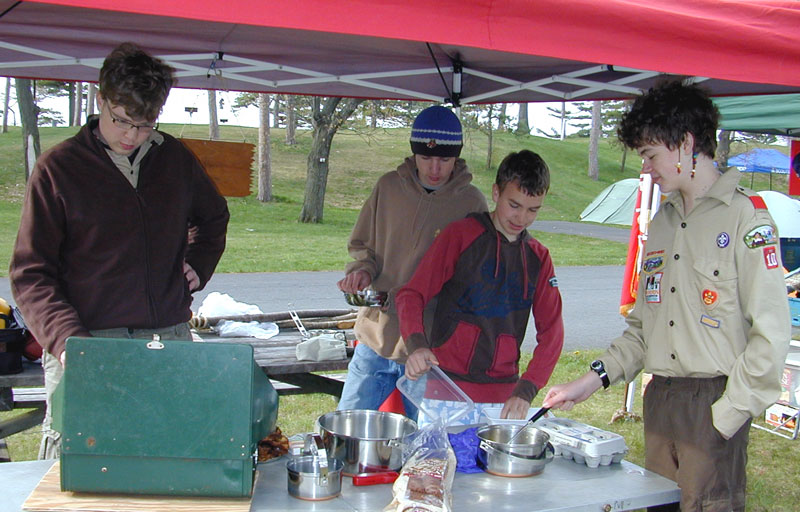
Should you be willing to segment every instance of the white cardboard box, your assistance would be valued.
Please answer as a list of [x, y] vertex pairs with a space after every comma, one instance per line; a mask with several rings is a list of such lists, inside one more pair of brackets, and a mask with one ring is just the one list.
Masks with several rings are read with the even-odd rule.
[[786, 431], [793, 432], [796, 426], [798, 409], [785, 405], [776, 403], [768, 408], [765, 413], [765, 422], [771, 425], [777, 426]]

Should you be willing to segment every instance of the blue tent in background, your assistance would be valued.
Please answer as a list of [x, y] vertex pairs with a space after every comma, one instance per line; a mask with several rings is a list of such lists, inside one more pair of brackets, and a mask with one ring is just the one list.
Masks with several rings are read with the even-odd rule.
[[728, 159], [728, 166], [734, 166], [738, 168], [743, 172], [788, 174], [790, 166], [790, 157], [787, 155], [775, 149], [766, 149], [756, 148], [746, 152], [732, 157]]

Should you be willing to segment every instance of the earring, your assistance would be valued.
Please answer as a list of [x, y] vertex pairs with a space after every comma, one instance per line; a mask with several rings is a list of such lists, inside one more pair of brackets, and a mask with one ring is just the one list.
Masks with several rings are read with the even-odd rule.
[[679, 160], [676, 164], [676, 166], [677, 174], [681, 174], [681, 163]]
[[695, 152], [692, 157], [692, 169], [690, 175], [690, 179], [692, 179], [695, 177], [696, 169], [697, 158], [698, 154]]

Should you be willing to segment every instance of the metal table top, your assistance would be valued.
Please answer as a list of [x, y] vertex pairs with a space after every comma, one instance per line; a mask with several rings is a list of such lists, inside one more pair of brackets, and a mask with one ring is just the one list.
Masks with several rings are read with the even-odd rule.
[[[622, 511], [678, 501], [680, 497], [680, 491], [675, 483], [627, 461], [593, 469], [557, 456], [540, 475], [524, 478], [505, 478], [484, 473], [474, 474], [456, 474], [453, 487], [453, 509], [462, 512], [485, 512], [560, 511]], [[250, 509], [254, 512], [312, 511], [317, 512], [372, 512], [383, 509], [391, 500], [391, 485], [353, 486], [350, 478], [344, 477], [341, 495], [335, 499], [313, 502], [292, 498], [287, 491], [286, 457], [258, 465], [259, 475]], [[52, 460], [0, 464], [0, 490], [5, 502], [3, 510], [18, 511], [29, 494], [52, 464]]]

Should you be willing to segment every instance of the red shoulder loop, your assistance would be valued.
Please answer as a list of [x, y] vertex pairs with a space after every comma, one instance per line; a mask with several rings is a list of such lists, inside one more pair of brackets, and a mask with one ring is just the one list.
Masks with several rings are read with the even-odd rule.
[[755, 194], [751, 196], [749, 196], [749, 197], [752, 203], [756, 209], [768, 209], [764, 200], [760, 195]]

